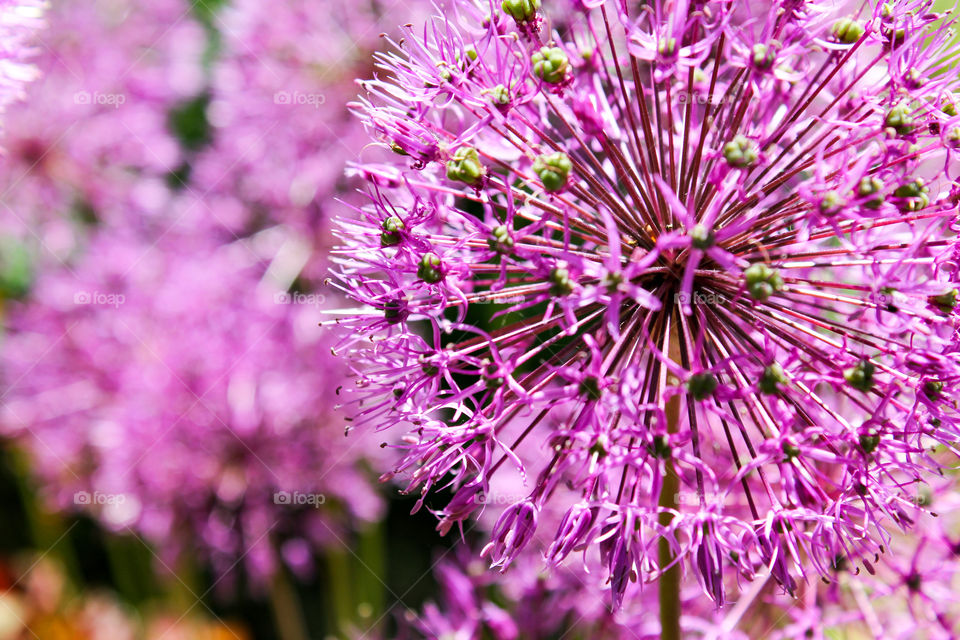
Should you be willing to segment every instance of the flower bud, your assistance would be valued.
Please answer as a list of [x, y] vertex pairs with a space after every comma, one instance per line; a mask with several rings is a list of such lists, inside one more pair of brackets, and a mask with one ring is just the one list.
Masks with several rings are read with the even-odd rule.
[[865, 197], [874, 196], [863, 205], [871, 209], [877, 209], [882, 205], [885, 200], [884, 195], [880, 192], [883, 188], [883, 183], [877, 177], [865, 177], [860, 180], [857, 193], [861, 197]]
[[691, 232], [691, 243], [694, 249], [703, 250], [707, 250], [714, 246], [715, 242], [715, 237], [714, 232], [702, 224], [696, 224]]
[[776, 47], [761, 43], [757, 43], [752, 48], [751, 62], [756, 69], [764, 71], [768, 70], [773, 67], [776, 57]]
[[397, 216], [390, 216], [382, 222], [381, 246], [385, 247], [397, 245], [402, 239], [401, 233], [405, 227], [404, 223]]
[[435, 284], [441, 281], [443, 277], [441, 269], [442, 263], [441, 259], [435, 254], [431, 252], [424, 255], [420, 261], [417, 272], [417, 276], [425, 282], [429, 284]]
[[492, 230], [490, 237], [488, 237], [487, 242], [490, 249], [502, 254], [506, 254], [510, 253], [514, 246], [514, 241], [510, 234], [509, 228], [504, 225], [499, 225]]
[[706, 399], [712, 395], [718, 386], [718, 380], [712, 373], [706, 372], [691, 375], [686, 384], [687, 391], [693, 399], [697, 401], [701, 401]]
[[557, 47], [546, 47], [546, 45], [532, 55], [531, 60], [533, 67], [533, 73], [544, 82], [550, 84], [561, 84], [566, 78], [569, 68], [568, 58], [563, 50]]
[[854, 44], [863, 36], [865, 29], [858, 21], [845, 17], [835, 21], [831, 29], [831, 34], [840, 42], [844, 44]]
[[943, 389], [943, 382], [934, 380], [927, 380], [923, 386], [923, 391], [924, 395], [931, 400], [934, 400], [940, 397]]
[[823, 194], [819, 206], [820, 213], [825, 216], [830, 217], [835, 215], [840, 212], [845, 204], [845, 201], [841, 195], [835, 190], [830, 190]]
[[561, 190], [566, 185], [570, 172], [572, 169], [572, 164], [568, 156], [562, 152], [557, 152], [537, 157], [533, 166], [533, 170], [540, 178], [546, 191], [551, 192], [556, 192]]
[[873, 378], [876, 367], [873, 363], [868, 360], [862, 360], [853, 367], [847, 368], [844, 372], [844, 378], [853, 388], [860, 391], [867, 392], [872, 388], [874, 380]]
[[454, 155], [452, 159], [447, 163], [446, 168], [447, 177], [452, 180], [463, 182], [469, 185], [475, 185], [481, 182], [486, 170], [480, 160], [477, 150], [471, 147], [461, 147]]
[[741, 135], [736, 135], [733, 140], [725, 144], [722, 150], [723, 155], [729, 166], [736, 168], [745, 168], [754, 165], [759, 159], [759, 150], [755, 142]]
[[550, 281], [552, 284], [551, 293], [556, 296], [570, 295], [574, 289], [573, 283], [570, 277], [569, 271], [563, 267], [555, 267], [550, 274]]
[[520, 24], [536, 19], [537, 11], [540, 7], [540, 0], [503, 0], [501, 7], [504, 12], [515, 20], [519, 24]]
[[758, 382], [758, 386], [761, 393], [769, 395], [774, 395], [780, 392], [781, 385], [785, 385], [789, 382], [781, 365], [774, 363], [765, 367]]
[[907, 106], [900, 104], [893, 107], [887, 112], [884, 122], [886, 126], [892, 128], [900, 135], [907, 135], [913, 131], [914, 125], [914, 120]]
[[945, 293], [931, 296], [928, 297], [928, 303], [936, 308], [942, 313], [946, 315], [952, 312], [956, 306], [958, 295], [958, 291], [956, 288]]
[[756, 263], [744, 271], [747, 291], [752, 298], [759, 301], [765, 301], [776, 292], [783, 290], [784, 283], [778, 271], [769, 267], [763, 263]]

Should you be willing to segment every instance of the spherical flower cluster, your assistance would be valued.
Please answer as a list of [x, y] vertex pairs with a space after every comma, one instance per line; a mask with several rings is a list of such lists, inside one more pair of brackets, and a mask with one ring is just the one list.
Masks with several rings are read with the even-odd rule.
[[48, 269], [39, 277], [30, 300], [10, 307], [3, 356], [4, 389], [3, 430], [28, 448], [44, 493], [55, 508], [92, 513], [113, 530], [131, 530], [158, 547], [168, 567], [177, 553], [186, 548], [212, 563], [218, 578], [241, 562], [254, 585], [263, 585], [282, 561], [295, 570], [310, 570], [313, 550], [327, 544], [338, 545], [345, 532], [379, 516], [381, 504], [358, 462], [365, 442], [346, 439], [344, 420], [333, 413], [337, 386], [343, 376], [315, 319], [324, 301], [317, 295], [287, 292], [290, 234], [277, 227], [242, 242], [218, 246], [203, 238], [169, 237], [160, 242], [139, 240], [125, 232], [101, 232], [81, 258], [60, 270]]
[[[629, 582], [660, 579], [682, 566], [718, 604], [734, 580], [767, 571], [791, 595], [811, 576], [830, 576], [835, 558], [871, 571], [888, 546], [888, 529], [909, 526], [918, 508], [905, 487], [939, 468], [928, 447], [957, 441], [958, 343], [957, 141], [960, 137], [951, 24], [924, 0], [900, 0], [845, 9], [796, 0], [752, 4], [689, 0], [644, 5], [590, 0], [562, 29], [547, 33], [536, 3], [462, 1], [407, 35], [378, 60], [384, 77], [366, 82], [361, 117], [378, 142], [397, 153], [395, 162], [357, 167], [371, 181], [370, 202], [342, 224], [338, 279], [361, 308], [340, 321], [357, 376], [351, 406], [357, 423], [408, 430], [395, 474], [424, 495], [447, 486], [454, 492], [440, 526], [445, 531], [481, 508], [492, 477], [513, 465], [526, 478], [526, 495], [500, 510], [485, 553], [496, 567], [507, 568], [534, 538], [546, 505], [566, 510], [545, 555], [556, 566], [578, 552], [596, 553], [606, 566], [613, 603], [620, 605]], [[528, 449], [545, 455], [538, 466], [524, 463]]]
[[202, 56], [208, 40], [202, 28], [180, 0], [140, 3], [129, 0], [94, 0], [82, 3], [57, 1], [47, 13], [49, 25], [37, 35], [35, 63], [43, 78], [29, 86], [26, 101], [11, 106], [5, 115], [5, 134], [0, 142], [6, 153], [2, 163], [0, 222], [2, 231], [34, 246], [35, 253], [55, 264], [82, 242], [83, 223], [95, 220], [127, 221], [130, 225], [166, 227], [167, 221], [155, 222], [169, 197], [169, 185], [186, 160], [173, 132], [171, 113], [203, 89]]

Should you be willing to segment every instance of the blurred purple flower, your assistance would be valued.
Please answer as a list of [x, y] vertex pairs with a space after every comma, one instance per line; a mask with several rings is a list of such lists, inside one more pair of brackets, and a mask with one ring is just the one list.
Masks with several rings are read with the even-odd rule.
[[198, 546], [222, 573], [239, 561], [261, 585], [282, 559], [301, 571], [310, 571], [311, 548], [338, 544], [348, 530], [379, 517], [381, 503], [357, 461], [365, 451], [364, 442], [345, 439], [346, 422], [332, 411], [342, 373], [316, 320], [324, 303], [320, 294], [288, 293], [278, 274], [292, 243], [279, 227], [228, 245], [216, 246], [201, 238], [169, 237], [154, 245], [115, 231], [98, 234], [84, 255], [61, 270], [48, 269], [39, 277], [30, 300], [10, 308], [3, 355], [5, 431], [28, 446], [45, 493], [56, 507], [89, 510], [117, 531], [131, 529], [159, 546], [166, 560], [183, 549]]
[[5, 231], [36, 245], [47, 261], [64, 258], [82, 242], [81, 222], [91, 218], [139, 227], [166, 227], [170, 221], [159, 220], [170, 197], [166, 181], [186, 160], [169, 126], [169, 111], [202, 90], [204, 79], [201, 64], [207, 37], [182, 0], [139, 3], [128, 0], [93, 0], [83, 3], [55, 0], [47, 13], [49, 25], [38, 35], [36, 65], [43, 77], [28, 89], [28, 101], [8, 108], [3, 146], [8, 151], [2, 163], [0, 220]]

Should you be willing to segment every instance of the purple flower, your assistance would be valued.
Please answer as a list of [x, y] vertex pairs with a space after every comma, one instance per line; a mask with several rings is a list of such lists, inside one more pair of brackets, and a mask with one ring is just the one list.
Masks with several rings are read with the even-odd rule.
[[928, 455], [931, 444], [950, 446], [960, 434], [952, 392], [960, 375], [956, 309], [958, 278], [956, 168], [941, 132], [955, 121], [956, 74], [947, 70], [949, 21], [936, 22], [927, 1], [891, 2], [851, 13], [805, 1], [737, 6], [719, 2], [661, 3], [636, 11], [618, 2], [586, 2], [563, 28], [534, 40], [533, 18], [517, 21], [481, 2], [462, 1], [407, 35], [378, 62], [384, 77], [366, 82], [361, 115], [378, 144], [402, 153], [393, 162], [360, 164], [356, 173], [372, 178], [369, 203], [343, 224], [337, 259], [341, 286], [362, 308], [340, 321], [356, 375], [356, 418], [379, 429], [407, 429], [404, 458], [394, 470], [423, 492], [453, 484], [456, 520], [467, 517], [473, 492], [512, 465], [526, 480], [527, 497], [503, 511], [490, 547], [495, 565], [506, 566], [522, 554], [544, 504], [572, 508], [548, 554], [555, 563], [575, 548], [595, 549], [606, 560], [614, 603], [622, 600], [629, 579], [654, 580], [678, 563], [697, 574], [706, 593], [722, 602], [726, 571], [748, 578], [766, 570], [791, 594], [805, 578], [830, 571], [818, 558], [841, 556], [867, 567], [886, 548], [887, 528], [912, 522], [903, 479], [924, 480], [943, 463]]
[[[93, 220], [139, 228], [167, 229], [173, 222], [165, 217], [171, 194], [166, 181], [187, 161], [169, 125], [169, 112], [201, 91], [203, 84], [202, 59], [207, 37], [180, 0], [160, 0], [148, 3], [103, 0], [83, 3], [55, 2], [45, 14], [49, 25], [35, 36], [35, 65], [43, 76], [27, 88], [27, 100], [10, 106], [4, 115], [0, 188], [5, 206], [0, 208], [2, 230], [37, 246], [44, 263], [64, 260], [84, 241], [84, 223]], [[12, 3], [30, 8], [33, 3]]]
[[3, 355], [5, 433], [29, 450], [44, 496], [57, 509], [88, 511], [113, 530], [134, 532], [156, 546], [169, 567], [175, 555], [190, 549], [224, 576], [241, 563], [255, 587], [265, 585], [282, 562], [301, 573], [311, 572], [314, 549], [340, 544], [358, 522], [368, 522], [380, 516], [381, 502], [357, 460], [375, 443], [345, 439], [346, 422], [333, 411], [344, 372], [330, 354], [330, 342], [315, 321], [324, 301], [319, 294], [287, 293], [281, 265], [291, 261], [291, 232], [277, 227], [242, 241], [220, 246], [201, 235], [142, 240], [123, 232], [99, 232], [86, 251], [61, 270], [47, 269], [39, 277], [29, 300], [9, 307]]

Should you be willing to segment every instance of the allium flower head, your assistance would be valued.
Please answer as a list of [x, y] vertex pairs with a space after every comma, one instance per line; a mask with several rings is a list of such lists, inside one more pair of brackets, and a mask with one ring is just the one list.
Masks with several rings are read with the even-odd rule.
[[[788, 593], [812, 575], [830, 576], [830, 561], [840, 556], [869, 570], [884, 551], [888, 528], [909, 525], [915, 505], [905, 487], [939, 466], [928, 454], [930, 444], [955, 442], [958, 436], [957, 239], [957, 77], [949, 27], [925, 0], [858, 4], [841, 10], [812, 2], [735, 3], [684, 0], [646, 4], [586, 1], [563, 29], [547, 33], [495, 3], [462, 1], [407, 36], [378, 61], [385, 77], [363, 83], [368, 95], [357, 108], [375, 138], [398, 153], [395, 163], [358, 167], [373, 185], [360, 220], [342, 223], [341, 285], [365, 309], [340, 322], [352, 330], [341, 347], [357, 356], [356, 420], [409, 430], [396, 474], [407, 474], [410, 490], [453, 489], [440, 526], [444, 531], [479, 509], [492, 476], [516, 465], [527, 480], [527, 496], [503, 509], [485, 554], [505, 569], [532, 540], [545, 505], [568, 509], [545, 556], [556, 565], [576, 550], [597, 551], [607, 565], [615, 604], [633, 579], [654, 580], [677, 562], [695, 573], [706, 593], [721, 603], [733, 574], [749, 578], [766, 566]], [[507, 426], [524, 427], [507, 439]]]

